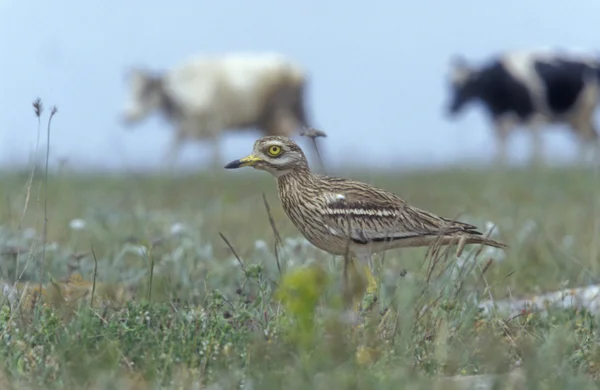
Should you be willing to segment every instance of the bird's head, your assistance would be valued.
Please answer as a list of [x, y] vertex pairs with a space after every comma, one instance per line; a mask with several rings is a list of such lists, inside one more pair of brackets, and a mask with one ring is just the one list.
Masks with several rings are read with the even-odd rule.
[[296, 170], [308, 170], [308, 162], [302, 150], [295, 142], [288, 138], [281, 136], [266, 136], [257, 140], [254, 145], [252, 153], [246, 157], [235, 160], [225, 166], [226, 169], [234, 169], [249, 166], [259, 170], [267, 171], [276, 177], [279, 177]]

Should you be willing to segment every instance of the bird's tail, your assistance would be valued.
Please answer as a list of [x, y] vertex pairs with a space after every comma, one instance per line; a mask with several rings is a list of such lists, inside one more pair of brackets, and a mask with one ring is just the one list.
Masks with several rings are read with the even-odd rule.
[[470, 244], [480, 244], [497, 248], [504, 249], [508, 248], [508, 245], [492, 239], [479, 235], [474, 235], [468, 234], [470, 235], [460, 235], [458, 238], [458, 245], [456, 253], [457, 257], [461, 255], [465, 245]]
[[480, 235], [467, 233], [461, 233], [457, 234], [450, 234], [433, 238], [430, 244], [432, 250], [435, 251], [434, 247], [449, 245], [457, 245], [456, 256], [460, 256], [462, 254], [465, 245], [474, 244], [480, 244], [497, 248], [504, 249], [508, 248], [508, 245], [498, 241]]
[[466, 238], [468, 244], [481, 244], [498, 248], [502, 249], [507, 248], [508, 248], [508, 245], [498, 241], [488, 238], [481, 236], [470, 236]]

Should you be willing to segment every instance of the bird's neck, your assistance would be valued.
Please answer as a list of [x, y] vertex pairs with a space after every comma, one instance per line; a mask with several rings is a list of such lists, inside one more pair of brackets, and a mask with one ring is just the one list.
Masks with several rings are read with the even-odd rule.
[[300, 189], [313, 181], [314, 176], [308, 168], [303, 167], [295, 168], [295, 169], [277, 176], [277, 182], [279, 189], [284, 188], [288, 186], [292, 186], [296, 187]]

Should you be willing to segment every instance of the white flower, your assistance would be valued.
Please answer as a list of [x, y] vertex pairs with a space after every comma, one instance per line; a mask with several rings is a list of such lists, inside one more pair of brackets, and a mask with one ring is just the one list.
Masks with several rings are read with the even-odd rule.
[[182, 223], [178, 222], [175, 223], [170, 226], [170, 231], [171, 235], [178, 235], [184, 232], [185, 228], [185, 227]]
[[85, 229], [86, 225], [86, 224], [85, 220], [81, 219], [74, 219], [70, 221], [69, 225], [70, 229], [75, 230], [81, 230]]
[[532, 233], [536, 230], [538, 226], [536, 222], [532, 220], [527, 220], [520, 230], [519, 230], [517, 234], [518, 238], [518, 241], [522, 242], [523, 241]]
[[49, 251], [54, 251], [58, 249], [59, 247], [58, 243], [54, 241], [52, 242], [51, 242], [46, 245], [46, 249]]
[[23, 237], [27, 239], [33, 239], [36, 235], [36, 230], [32, 228], [26, 228], [23, 232]]
[[144, 245], [136, 245], [132, 247], [134, 253], [135, 253], [141, 256], [146, 256], [148, 253], [148, 248]]
[[572, 235], [568, 235], [563, 237], [562, 244], [564, 248], [570, 248], [573, 246], [574, 242], [574, 238]]
[[493, 235], [497, 235], [498, 231], [497, 225], [493, 222], [491, 221], [487, 221], [485, 224], [485, 228], [486, 232], [489, 232], [493, 230], [492, 236]]
[[255, 243], [255, 250], [266, 250], [269, 248], [264, 240], [256, 240]]

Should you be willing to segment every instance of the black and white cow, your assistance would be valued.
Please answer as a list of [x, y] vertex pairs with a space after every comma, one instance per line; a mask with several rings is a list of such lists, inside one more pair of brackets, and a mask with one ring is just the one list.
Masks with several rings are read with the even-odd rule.
[[123, 122], [130, 125], [138, 122], [153, 112], [160, 112], [174, 126], [175, 134], [167, 156], [170, 163], [174, 163], [181, 146], [185, 141], [206, 140], [213, 142], [213, 163], [218, 164], [221, 159], [219, 139], [223, 131], [230, 130], [244, 131], [255, 128], [268, 135], [292, 136], [297, 129], [309, 126], [306, 110], [306, 95], [307, 77], [304, 70], [296, 63], [277, 53], [228, 53], [230, 54], [197, 56], [165, 72], [158, 73], [140, 69], [132, 69], [129, 74], [129, 99], [123, 110]]
[[554, 124], [567, 124], [578, 137], [580, 144], [580, 153], [582, 158], [590, 151], [595, 152], [599, 145], [598, 141], [599, 135], [594, 122], [593, 117], [600, 95], [600, 61], [594, 57], [541, 50], [508, 52], [494, 58], [482, 67], [470, 67], [462, 57], [455, 57], [451, 65], [450, 84], [452, 96], [448, 108], [449, 117], [454, 118], [469, 102], [480, 101], [491, 119], [498, 144], [497, 159], [503, 162], [506, 158], [506, 144], [509, 134], [519, 125], [525, 125], [533, 132], [534, 161], [541, 159], [541, 140], [540, 131], [543, 126]]

